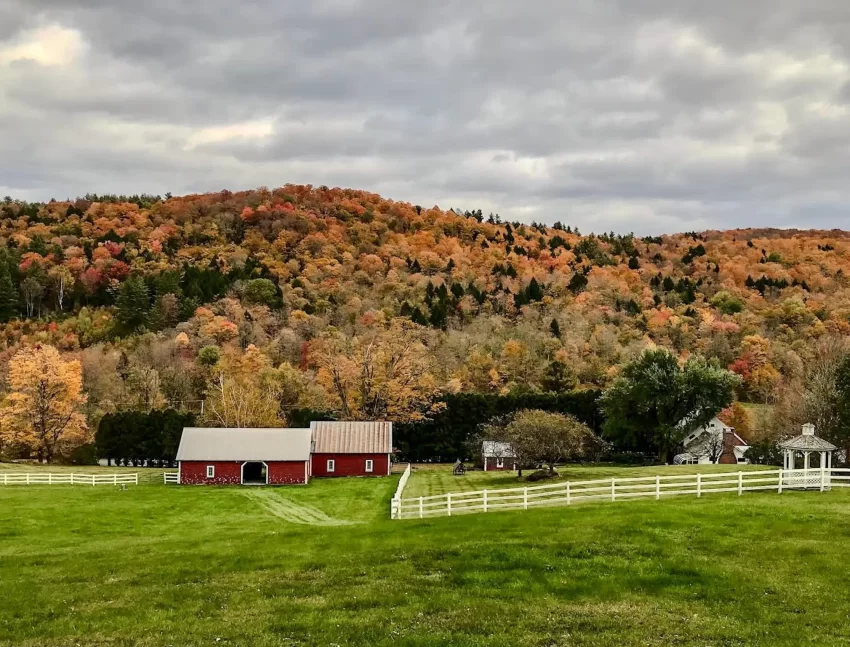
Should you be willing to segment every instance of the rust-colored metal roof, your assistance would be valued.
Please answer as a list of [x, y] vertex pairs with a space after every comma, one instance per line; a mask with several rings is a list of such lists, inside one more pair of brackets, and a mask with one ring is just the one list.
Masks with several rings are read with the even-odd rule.
[[359, 422], [345, 421], [317, 421], [311, 423], [313, 447], [313, 453], [322, 454], [344, 453], [377, 454], [387, 454], [392, 453], [392, 422], [366, 421]]

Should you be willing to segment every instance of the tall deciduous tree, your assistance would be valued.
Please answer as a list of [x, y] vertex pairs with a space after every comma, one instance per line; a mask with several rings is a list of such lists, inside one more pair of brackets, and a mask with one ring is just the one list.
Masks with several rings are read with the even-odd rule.
[[697, 356], [692, 356], [682, 365], [676, 356], [666, 349], [651, 349], [645, 351], [639, 358], [627, 365], [602, 398], [602, 406], [606, 416], [604, 434], [621, 447], [641, 451], [657, 451], [660, 460], [666, 461], [670, 452], [675, 449], [690, 432], [705, 424], [733, 400], [734, 390], [740, 382], [740, 377]]
[[82, 390], [82, 372], [80, 362], [75, 360], [65, 361], [53, 346], [44, 345], [21, 349], [10, 361], [8, 382], [10, 390], [0, 406], [0, 433], [7, 442], [27, 447], [40, 460], [51, 462], [58, 452], [67, 450], [88, 440], [88, 431], [84, 416], [81, 410], [87, 399]]
[[551, 474], [558, 463], [579, 458], [594, 453], [599, 444], [599, 440], [588, 427], [570, 415], [537, 410], [523, 410], [505, 419], [497, 419], [484, 427], [481, 432], [485, 438], [510, 445], [520, 467], [543, 463]]
[[334, 407], [342, 418], [352, 420], [390, 420], [398, 422], [411, 422], [424, 419], [441, 408], [436, 401], [439, 391], [431, 366], [432, 358], [426, 345], [426, 331], [407, 320], [399, 318], [393, 320], [387, 328], [374, 328], [359, 336], [348, 338], [338, 335], [328, 335], [318, 342], [312, 358], [318, 368], [318, 380], [329, 395]]
[[269, 359], [251, 344], [243, 353], [232, 351], [224, 355], [212, 369], [207, 389], [204, 417], [208, 424], [220, 427], [274, 427], [281, 426], [285, 423], [280, 416], [280, 404], [282, 388], [279, 372], [274, 369]]

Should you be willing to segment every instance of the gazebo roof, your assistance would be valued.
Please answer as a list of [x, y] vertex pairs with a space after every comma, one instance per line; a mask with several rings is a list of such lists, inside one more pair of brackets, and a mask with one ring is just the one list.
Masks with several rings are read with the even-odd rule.
[[823, 439], [813, 435], [807, 434], [802, 434], [798, 436], [780, 443], [780, 447], [784, 449], [803, 451], [834, 451], [838, 448], [831, 443]]

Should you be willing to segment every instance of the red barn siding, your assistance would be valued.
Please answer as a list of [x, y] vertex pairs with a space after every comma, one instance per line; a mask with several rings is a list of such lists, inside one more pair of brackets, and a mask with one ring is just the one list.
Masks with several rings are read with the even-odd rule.
[[[312, 454], [312, 476], [317, 477], [371, 476], [387, 476], [390, 468], [390, 458], [388, 454]], [[374, 460], [374, 472], [365, 472], [365, 464], [368, 459]], [[330, 458], [335, 461], [335, 470], [331, 474], [327, 470], [327, 462]]]
[[506, 457], [502, 459], [504, 464], [503, 467], [497, 467], [498, 458], [494, 457], [487, 457], [485, 460], [485, 467], [486, 471], [513, 471], [515, 468], [514, 458]]
[[[242, 461], [180, 461], [180, 484], [230, 485], [241, 484]], [[306, 484], [305, 473], [309, 471], [308, 461], [266, 461], [268, 468], [268, 478], [269, 484]], [[206, 467], [212, 464], [215, 468], [215, 477], [211, 479], [206, 478]]]
[[[228, 485], [241, 484], [241, 462], [229, 461], [213, 461], [209, 462], [197, 461], [180, 461], [180, 484], [195, 484]], [[206, 467], [212, 464], [215, 468], [215, 477], [211, 479], [206, 478]]]
[[303, 484], [307, 482], [308, 464], [307, 460], [302, 462], [267, 462], [268, 468], [269, 484]]

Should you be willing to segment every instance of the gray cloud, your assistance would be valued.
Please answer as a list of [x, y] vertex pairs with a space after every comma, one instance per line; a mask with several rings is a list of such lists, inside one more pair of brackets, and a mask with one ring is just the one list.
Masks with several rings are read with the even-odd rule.
[[586, 230], [633, 230], [639, 233], [744, 226], [839, 227], [850, 190], [843, 173], [850, 159], [850, 6], [843, 0], [678, 0], [586, 0], [564, 3], [553, 0], [441, 0], [406, 4], [391, 0], [260, 0], [235, 4], [224, 0], [140, 3], [133, 0], [7, 0], [0, 9], [0, 192], [30, 199], [74, 196], [87, 192], [195, 192], [300, 182], [364, 188], [418, 204], [496, 210], [509, 219], [571, 222]]

